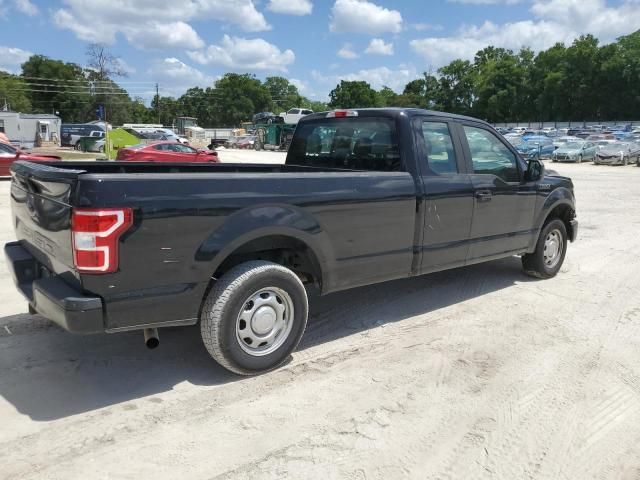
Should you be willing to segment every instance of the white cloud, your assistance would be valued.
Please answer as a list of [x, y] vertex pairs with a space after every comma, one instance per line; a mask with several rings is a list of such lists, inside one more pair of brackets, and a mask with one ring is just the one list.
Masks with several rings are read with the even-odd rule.
[[20, 65], [28, 60], [33, 53], [29, 51], [18, 48], [12, 47], [0, 46], [0, 70], [9, 72], [10, 73], [17, 73], [20, 69]]
[[311, 0], [270, 0], [267, 8], [276, 13], [295, 15], [301, 16], [304, 15], [308, 15], [312, 13], [313, 7]]
[[440, 31], [445, 30], [443, 26], [439, 24], [421, 23], [414, 23], [409, 25], [410, 27], [411, 28], [417, 31]]
[[295, 58], [294, 52], [289, 49], [282, 51], [276, 46], [262, 39], [246, 39], [225, 35], [219, 45], [209, 45], [205, 50], [188, 52], [189, 57], [201, 64], [215, 64], [234, 69], [281, 71], [286, 71], [288, 65], [294, 62]]
[[119, 69], [127, 75], [132, 75], [136, 73], [137, 72], [136, 68], [128, 64], [127, 62], [120, 58], [117, 58], [115, 61]]
[[27, 15], [32, 16], [36, 15], [39, 11], [38, 7], [29, 0], [14, 0], [14, 3], [17, 10]]
[[118, 24], [110, 24], [106, 21], [99, 28], [95, 28], [94, 22], [78, 22], [71, 12], [64, 10], [58, 10], [54, 15], [54, 21], [57, 26], [72, 30], [83, 41], [111, 44], [115, 42], [116, 34], [120, 33], [133, 45], [142, 49], [187, 48], [200, 48], [204, 46], [204, 42], [190, 25], [182, 21], [170, 22], [162, 22], [148, 21], [140, 23], [130, 22], [122, 22]]
[[337, 53], [338, 56], [344, 59], [354, 59], [358, 58], [358, 54], [354, 51], [351, 44], [348, 43], [343, 45]]
[[402, 27], [402, 15], [396, 10], [391, 10], [377, 5], [366, 0], [337, 0], [332, 8], [331, 15], [330, 31], [338, 33], [363, 33], [373, 35], [380, 34], [386, 32], [397, 33], [401, 31]]
[[514, 5], [522, 2], [524, 0], [446, 0], [450, 3], [470, 4], [475, 5], [484, 5], [499, 4]]
[[204, 46], [204, 42], [190, 25], [184, 22], [178, 21], [179, 22], [159, 23], [152, 23], [146, 26], [145, 31], [135, 28], [126, 28], [122, 32], [130, 43], [141, 48], [148, 49], [167, 48], [200, 48]]
[[118, 34], [122, 34], [132, 43], [141, 48], [157, 49], [168, 48], [200, 48], [205, 44], [188, 22], [192, 20], [215, 20], [216, 26], [229, 24], [251, 32], [268, 30], [271, 28], [262, 14], [256, 8], [252, 0], [184, 0], [177, 2], [173, 0], [136, 0], [136, 2], [127, 2], [123, 0], [63, 0], [65, 7], [53, 12], [53, 20], [58, 27], [71, 30], [82, 40], [91, 42], [114, 43]]
[[[203, 87], [212, 86], [215, 80], [213, 77], [205, 74], [199, 70], [186, 64], [175, 57], [167, 57], [160, 61], [156, 61], [153, 65], [147, 72], [152, 78], [160, 83], [162, 90], [161, 95], [179, 96], [189, 88], [198, 86]], [[155, 95], [155, 90], [152, 92], [146, 96], [151, 96]]]
[[309, 93], [309, 87], [307, 83], [302, 80], [294, 78], [290, 78], [289, 83], [293, 85], [298, 89], [299, 93], [303, 95]]
[[313, 79], [326, 86], [332, 88], [342, 80], [351, 81], [366, 81], [375, 89], [380, 90], [383, 86], [387, 86], [399, 93], [403, 90], [405, 85], [409, 82], [419, 77], [417, 70], [413, 65], [400, 65], [395, 68], [391, 69], [385, 66], [369, 69], [360, 70], [356, 72], [343, 74], [329, 75], [316, 71], [311, 72]]
[[447, 37], [430, 37], [411, 41], [410, 46], [418, 54], [438, 68], [456, 58], [472, 59], [477, 51], [489, 45], [517, 50], [523, 47], [530, 47], [536, 51], [548, 48], [557, 42], [571, 43], [575, 38], [582, 34], [592, 33], [603, 42], [613, 41], [618, 36], [630, 33], [640, 24], [640, 5], [637, 0], [625, 0], [620, 5], [613, 7], [608, 6], [605, 0], [534, 0], [530, 10], [535, 19], [499, 24], [488, 21], [478, 26], [466, 26], [459, 29], [456, 35]]
[[385, 43], [383, 39], [374, 38], [370, 42], [364, 53], [378, 55], [394, 55], [394, 48], [393, 43]]

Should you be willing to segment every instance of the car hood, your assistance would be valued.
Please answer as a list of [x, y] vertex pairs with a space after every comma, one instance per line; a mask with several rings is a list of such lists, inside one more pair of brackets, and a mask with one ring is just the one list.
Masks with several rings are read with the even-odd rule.
[[570, 149], [559, 147], [561, 148], [556, 149], [555, 152], [555, 153], [560, 154], [579, 154], [581, 151], [581, 149]]
[[623, 153], [623, 152], [627, 154], [628, 150], [620, 148], [609, 148], [605, 147], [601, 149], [600, 148], [599, 154], [602, 155], [619, 155]]

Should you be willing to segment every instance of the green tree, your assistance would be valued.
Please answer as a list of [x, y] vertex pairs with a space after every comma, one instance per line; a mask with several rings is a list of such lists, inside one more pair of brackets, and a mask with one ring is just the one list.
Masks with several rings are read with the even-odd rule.
[[220, 79], [215, 82], [215, 94], [217, 99], [215, 111], [215, 126], [237, 126], [243, 121], [250, 121], [254, 114], [263, 111], [267, 111], [273, 102], [269, 91], [255, 76], [248, 74], [227, 73]]
[[0, 110], [6, 109], [19, 112], [27, 112], [31, 111], [31, 104], [28, 92], [28, 87], [26, 83], [17, 76], [0, 72]]
[[313, 101], [306, 98], [302, 97], [303, 99], [300, 106], [303, 108], [307, 108], [312, 110], [317, 113], [318, 112], [323, 112], [329, 110], [329, 107], [327, 103], [319, 101]]
[[453, 61], [446, 66], [439, 69], [440, 78], [439, 81], [439, 94], [438, 103], [441, 108], [448, 112], [462, 114], [470, 114], [472, 110], [474, 98], [474, 67], [468, 60], [458, 60]]
[[502, 122], [512, 120], [519, 120], [518, 97], [522, 83], [523, 74], [516, 56], [511, 51], [489, 47], [479, 52], [476, 56], [474, 78], [475, 76], [473, 114], [493, 122]]
[[82, 68], [75, 64], [50, 59], [42, 55], [32, 55], [22, 66], [22, 77], [29, 86], [28, 95], [34, 111], [47, 112], [58, 111], [64, 122], [84, 122], [92, 108], [88, 81]]
[[376, 106], [377, 98], [376, 92], [366, 81], [347, 81], [343, 80], [330, 92], [330, 96], [329, 108], [367, 108]]
[[377, 99], [376, 106], [383, 107], [394, 107], [399, 106], [399, 95], [394, 92], [391, 88], [387, 86], [383, 86], [381, 90], [377, 92]]
[[302, 103], [304, 99], [300, 94], [296, 86], [290, 83], [288, 79], [278, 76], [274, 76], [265, 78], [264, 85], [267, 90], [268, 90], [271, 97], [273, 106], [270, 109], [275, 113], [279, 113], [295, 107], [302, 107]]

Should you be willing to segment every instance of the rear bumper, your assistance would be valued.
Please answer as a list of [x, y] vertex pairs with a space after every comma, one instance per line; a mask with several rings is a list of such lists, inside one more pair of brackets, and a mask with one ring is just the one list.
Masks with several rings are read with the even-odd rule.
[[72, 287], [58, 276], [54, 276], [47, 278], [40, 278], [41, 267], [33, 256], [18, 242], [13, 242], [5, 245], [4, 250], [10, 272], [17, 287], [35, 311], [54, 322], [69, 332], [78, 333], [97, 333], [105, 331], [102, 298], [95, 296], [88, 296]]

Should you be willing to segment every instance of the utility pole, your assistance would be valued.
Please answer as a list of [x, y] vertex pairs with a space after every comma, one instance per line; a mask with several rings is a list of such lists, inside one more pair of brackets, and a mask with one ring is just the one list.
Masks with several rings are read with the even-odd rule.
[[156, 104], [158, 119], [158, 124], [160, 124], [160, 102], [159, 91], [159, 87], [158, 83], [155, 84], [156, 90], [156, 100], [157, 106]]

